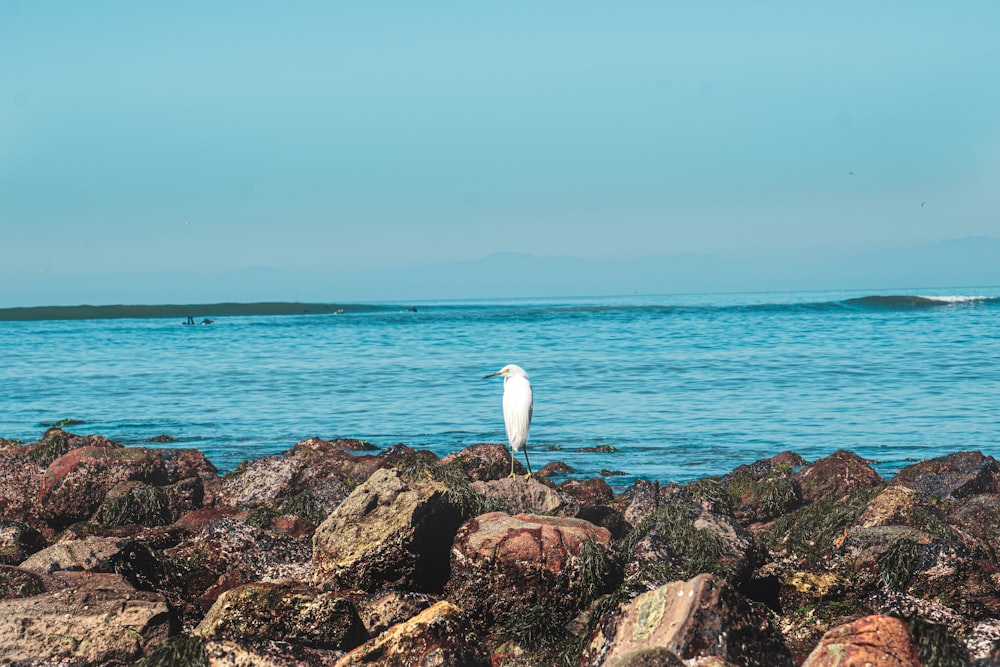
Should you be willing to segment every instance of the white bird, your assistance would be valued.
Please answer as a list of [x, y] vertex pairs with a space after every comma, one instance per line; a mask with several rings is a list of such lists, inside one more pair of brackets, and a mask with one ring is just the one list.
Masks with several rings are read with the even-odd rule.
[[526, 372], [519, 365], [509, 364], [497, 372], [486, 376], [482, 379], [504, 376], [504, 389], [502, 403], [507, 439], [512, 450], [511, 455], [511, 471], [509, 477], [515, 477], [514, 468], [514, 455], [523, 448], [528, 471], [528, 477], [532, 476], [526, 445], [533, 411], [533, 402], [532, 389]]

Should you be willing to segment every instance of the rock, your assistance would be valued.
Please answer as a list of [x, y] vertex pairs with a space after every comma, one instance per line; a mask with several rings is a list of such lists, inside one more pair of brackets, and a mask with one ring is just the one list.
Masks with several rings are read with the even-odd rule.
[[31, 527], [39, 531], [48, 531], [47, 525], [40, 517], [37, 504], [38, 495], [44, 472], [44, 466], [30, 455], [31, 448], [4, 440], [0, 442], [0, 516], [6, 521], [17, 522]]
[[397, 667], [411, 665], [442, 667], [487, 667], [490, 663], [486, 650], [463, 613], [459, 608], [447, 601], [440, 601], [407, 621], [393, 626], [374, 639], [349, 653], [336, 663], [336, 667]]
[[243, 645], [253, 645], [265, 641], [281, 641], [312, 648], [347, 651], [361, 645], [368, 637], [354, 606], [348, 599], [333, 592], [322, 592], [307, 586], [290, 582], [272, 583], [259, 582], [230, 589], [221, 594], [193, 633], [207, 639], [230, 640]]
[[606, 590], [612, 582], [608, 553], [611, 541], [608, 531], [578, 519], [521, 514], [514, 516], [494, 511], [467, 521], [456, 535], [452, 551], [452, 575], [446, 588], [446, 597], [465, 610], [479, 627], [522, 643], [539, 643], [538, 628], [559, 628]]
[[40, 439], [29, 447], [30, 456], [44, 468], [58, 458], [75, 449], [85, 447], [124, 448], [121, 444], [114, 442], [105, 437], [97, 435], [82, 436], [67, 432], [58, 427], [54, 427], [47, 430]]
[[[303, 581], [308, 580], [311, 570], [311, 551], [307, 540], [294, 539], [282, 533], [257, 528], [231, 516], [218, 513], [206, 516], [192, 535], [164, 553], [183, 575], [184, 597], [199, 598], [202, 609], [207, 609], [222, 592], [239, 585], [268, 579], [273, 580], [292, 579]], [[192, 520], [192, 526], [199, 525]]]
[[625, 563], [625, 586], [633, 594], [654, 589], [676, 579], [687, 579], [701, 573], [712, 573], [736, 583], [747, 581], [755, 568], [763, 562], [764, 554], [751, 533], [731, 517], [710, 512], [694, 501], [678, 497], [666, 501], [641, 521], [619, 547]]
[[775, 457], [758, 461], [753, 464], [740, 466], [721, 478], [719, 482], [726, 490], [734, 502], [734, 517], [746, 525], [770, 520], [795, 509], [802, 505], [803, 497], [799, 482], [794, 478], [796, 466], [805, 462], [789, 451]]
[[432, 596], [426, 594], [403, 591], [382, 591], [366, 596], [357, 602], [358, 612], [370, 636], [374, 637], [380, 634], [393, 625], [408, 620], [437, 602]]
[[961, 452], [920, 462], [900, 470], [894, 478], [893, 483], [939, 498], [961, 498], [979, 494], [1000, 492], [1000, 466], [992, 456], [985, 456], [980, 452]]
[[152, 593], [137, 591], [116, 574], [60, 573], [68, 578], [61, 580], [58, 588], [25, 598], [0, 600], [0, 645], [3, 649], [3, 657], [12, 663], [41, 664], [45, 661], [83, 665], [120, 665], [129, 664], [166, 640], [169, 634], [169, 611], [162, 596]]
[[314, 584], [339, 588], [358, 588], [369, 592], [386, 589], [399, 589], [426, 592], [440, 591], [448, 577], [448, 551], [455, 533], [463, 518], [462, 510], [453, 501], [447, 486], [427, 476], [418, 476], [412, 481], [404, 480], [395, 470], [381, 469], [353, 491], [317, 529], [313, 537]]
[[828, 497], [841, 497], [856, 490], [872, 488], [883, 483], [882, 478], [871, 468], [870, 462], [847, 450], [839, 450], [830, 456], [820, 459], [795, 474], [794, 479], [801, 489], [802, 497], [805, 502], [810, 503]]
[[45, 472], [38, 494], [40, 513], [55, 529], [63, 528], [75, 521], [86, 521], [93, 517], [102, 528], [111, 528], [135, 523], [147, 526], [167, 525], [184, 513], [212, 502], [218, 483], [214, 466], [198, 450], [178, 449], [148, 449], [140, 447], [125, 447], [106, 440], [102, 446], [90, 444], [72, 449], [52, 462]]
[[535, 475], [548, 478], [555, 476], [572, 474], [574, 472], [573, 468], [564, 462], [560, 461], [551, 461], [541, 468]]
[[701, 574], [687, 581], [672, 582], [611, 609], [599, 620], [581, 660], [581, 667], [611, 664], [620, 657], [648, 649], [665, 648], [684, 661], [700, 657], [713, 656], [747, 667], [791, 667], [792, 660], [777, 630], [772, 627], [766, 614], [751, 605], [728, 582], [708, 574]]
[[0, 565], [0, 599], [24, 598], [44, 592], [45, 587], [42, 577], [31, 571], [7, 565]]
[[627, 506], [623, 513], [625, 520], [632, 525], [636, 525], [647, 515], [653, 512], [659, 506], [660, 482], [638, 479], [626, 494]]
[[120, 538], [102, 537], [91, 537], [83, 539], [59, 542], [32, 555], [21, 564], [21, 568], [40, 573], [49, 574], [57, 571], [68, 570], [100, 572], [112, 572], [111, 559], [121, 551], [124, 540]]
[[632, 528], [624, 518], [621, 512], [612, 508], [603, 506], [586, 506], [580, 508], [574, 517], [583, 520], [608, 530], [614, 540], [621, 540]]
[[[467, 447], [460, 451], [448, 454], [441, 461], [442, 465], [448, 465], [457, 466], [472, 482], [504, 479], [510, 474], [511, 466], [510, 452], [506, 445], [481, 443]], [[515, 473], [523, 476], [528, 471], [515, 459]]]
[[552, 514], [561, 510], [566, 504], [558, 492], [535, 478], [515, 477], [516, 478], [505, 477], [497, 480], [471, 482], [470, 487], [477, 493], [487, 497], [501, 500], [504, 506], [514, 513], [534, 511], [539, 513]]
[[605, 480], [598, 478], [593, 478], [586, 480], [567, 480], [556, 487], [560, 493], [570, 497], [581, 507], [590, 506], [599, 506], [608, 505], [614, 498], [614, 492]]
[[828, 631], [819, 644], [809, 655], [801, 667], [845, 667], [870, 665], [882, 667], [921, 667], [917, 652], [911, 638], [909, 623], [891, 616], [875, 615], [864, 617], [850, 623], [838, 626]]
[[612, 659], [606, 667], [685, 667], [685, 663], [668, 649], [661, 647], [654, 647], [629, 652]]
[[20, 563], [29, 556], [45, 547], [45, 541], [43, 537], [38, 531], [26, 524], [19, 521], [11, 521], [4, 519], [0, 519], [0, 564], [15, 565]]
[[[231, 640], [205, 640], [201, 648], [205, 662], [200, 663], [212, 667], [333, 667], [342, 656], [344, 652], [307, 647], [287, 642], [267, 640], [251, 645], [240, 644]], [[163, 666], [184, 665], [191, 664], [186, 662], [163, 662]]]

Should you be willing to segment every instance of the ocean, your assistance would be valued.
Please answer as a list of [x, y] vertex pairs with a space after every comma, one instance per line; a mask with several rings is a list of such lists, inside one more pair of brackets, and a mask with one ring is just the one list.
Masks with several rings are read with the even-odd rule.
[[[443, 301], [372, 305], [319, 314], [218, 316], [213, 324], [187, 325], [178, 317], [0, 321], [0, 437], [31, 442], [59, 420], [77, 420], [65, 429], [80, 434], [97, 433], [127, 445], [198, 447], [224, 472], [243, 461], [282, 452], [309, 436], [364, 438], [382, 449], [398, 443], [444, 455], [476, 443], [505, 441], [501, 409], [502, 379], [480, 379], [511, 362], [526, 368], [534, 388], [534, 416], [528, 446], [534, 469], [554, 460], [565, 461], [580, 479], [603, 474], [619, 490], [640, 478], [682, 482], [723, 472], [788, 449], [812, 461], [843, 447], [871, 460], [885, 477], [914, 461], [969, 449], [1000, 457], [1000, 287], [955, 289], [642, 296], [486, 301]], [[161, 434], [177, 440], [165, 445], [148, 442]], [[610, 444], [616, 452], [579, 451]]]

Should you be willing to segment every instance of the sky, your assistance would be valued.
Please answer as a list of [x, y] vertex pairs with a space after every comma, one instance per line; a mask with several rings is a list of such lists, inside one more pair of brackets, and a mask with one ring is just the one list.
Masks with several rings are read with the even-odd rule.
[[993, 1], [755, 2], [414, 2], [66, 2], [0, 0], [0, 288], [10, 305], [43, 281], [105, 275], [132, 277], [167, 271], [230, 272], [252, 268], [341, 273], [471, 261], [501, 252], [611, 260], [676, 255], [759, 258], [911, 246], [967, 237], [1000, 237], [1000, 4]]

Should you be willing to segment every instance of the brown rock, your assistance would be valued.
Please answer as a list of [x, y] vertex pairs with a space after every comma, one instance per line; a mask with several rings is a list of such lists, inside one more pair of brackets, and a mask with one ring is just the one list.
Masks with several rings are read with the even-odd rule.
[[26, 598], [0, 600], [0, 646], [6, 661], [36, 664], [47, 661], [81, 665], [104, 665], [129, 664], [166, 640], [169, 633], [169, 615], [166, 603], [160, 595], [135, 590], [115, 574], [67, 573], [70, 577], [62, 581], [62, 587]]
[[0, 565], [0, 599], [22, 598], [43, 593], [45, 587], [41, 576], [32, 571], [6, 565]]
[[157, 486], [169, 483], [162, 461], [146, 448], [102, 447], [87, 446], [72, 450], [52, 462], [45, 473], [39, 493], [40, 514], [55, 528], [63, 527], [73, 522], [89, 519], [99, 507], [110, 489], [123, 482], [138, 481]]
[[579, 506], [599, 506], [609, 504], [614, 499], [614, 492], [605, 480], [598, 478], [593, 478], [586, 480], [567, 480], [556, 487], [559, 492], [573, 498]]
[[[485, 481], [502, 479], [508, 476], [511, 469], [510, 451], [507, 446], [500, 444], [494, 444], [480, 443], [446, 455], [440, 462], [444, 465], [453, 465], [459, 467], [471, 481]], [[520, 475], [524, 475], [528, 471], [515, 459], [515, 472]]]
[[725, 581], [708, 574], [702, 574], [687, 581], [672, 582], [642, 595], [609, 611], [599, 622], [592, 635], [580, 665], [598, 667], [634, 652], [657, 648], [666, 648], [684, 661], [711, 655], [747, 667], [791, 667], [792, 660], [777, 631], [770, 624], [766, 615], [751, 605]]
[[368, 637], [353, 604], [348, 599], [333, 592], [322, 592], [307, 586], [290, 582], [258, 582], [231, 589], [221, 594], [193, 633], [208, 639], [231, 640], [239, 644], [252, 645], [265, 641], [280, 641], [314, 648], [347, 651], [363, 643]]
[[515, 516], [494, 512], [477, 517], [465, 523], [456, 535], [452, 551], [452, 575], [446, 588], [447, 597], [461, 606], [480, 627], [495, 631], [502, 628], [511, 637], [521, 627], [529, 637], [535, 628], [525, 627], [524, 619], [535, 615], [544, 617], [535, 623], [555, 627], [565, 623], [606, 589], [610, 582], [608, 554], [611, 540], [607, 530], [577, 519], [520, 514]]
[[553, 476], [570, 474], [574, 472], [573, 468], [564, 462], [560, 461], [551, 461], [541, 468], [535, 475], [548, 478]]
[[441, 667], [485, 667], [490, 664], [484, 647], [461, 610], [447, 601], [440, 601], [409, 620], [392, 627], [374, 639], [349, 653], [336, 663], [337, 667], [398, 667], [414, 665]]
[[625, 559], [625, 585], [633, 593], [651, 590], [677, 579], [686, 579], [701, 573], [713, 573], [734, 583], [745, 581], [756, 567], [764, 561], [764, 554], [753, 535], [732, 517], [707, 511], [700, 504], [688, 499], [677, 497], [664, 502], [638, 524], [628, 538], [623, 555]]
[[868, 665], [875, 667], [920, 667], [917, 651], [909, 634], [910, 626], [906, 621], [890, 616], [874, 615], [861, 618], [853, 622], [835, 627], [826, 633], [820, 643], [805, 660], [802, 667], [864, 667]]
[[41, 486], [44, 470], [43, 465], [30, 456], [30, 448], [4, 440], [0, 442], [0, 517], [7, 521], [23, 523], [41, 531], [47, 529], [45, 522], [40, 518], [37, 505], [38, 493]]
[[427, 592], [440, 591], [448, 577], [448, 549], [462, 518], [462, 510], [452, 503], [447, 487], [428, 477], [406, 482], [395, 470], [382, 469], [374, 473], [366, 482], [355, 489], [317, 529], [313, 537], [313, 582], [318, 585], [366, 590], [400, 589]]
[[808, 503], [829, 496], [839, 497], [860, 489], [870, 488], [881, 484], [884, 480], [870, 467], [870, 462], [847, 450], [839, 450], [830, 456], [820, 459], [797, 473], [793, 479], [800, 485], [803, 500]]
[[437, 602], [432, 596], [426, 594], [403, 591], [382, 591], [365, 597], [357, 602], [358, 612], [370, 636], [375, 637], [394, 625], [406, 621]]
[[893, 483], [910, 488], [921, 493], [940, 498], [962, 498], [978, 494], [1000, 492], [1000, 464], [991, 456], [985, 456], [980, 452], [961, 452], [916, 463], [901, 470], [893, 479]]
[[50, 574], [57, 571], [68, 570], [99, 572], [112, 572], [111, 559], [121, 551], [124, 540], [119, 538], [101, 537], [91, 537], [83, 539], [59, 542], [32, 555], [21, 564], [21, 568], [43, 574]]
[[39, 532], [25, 523], [0, 519], [0, 564], [16, 565], [45, 546], [45, 540]]
[[532, 477], [505, 477], [500, 479], [487, 481], [475, 481], [470, 484], [471, 489], [481, 495], [502, 500], [507, 508], [514, 513], [534, 511], [540, 513], [552, 514], [562, 509], [566, 504], [557, 491], [536, 479]]

